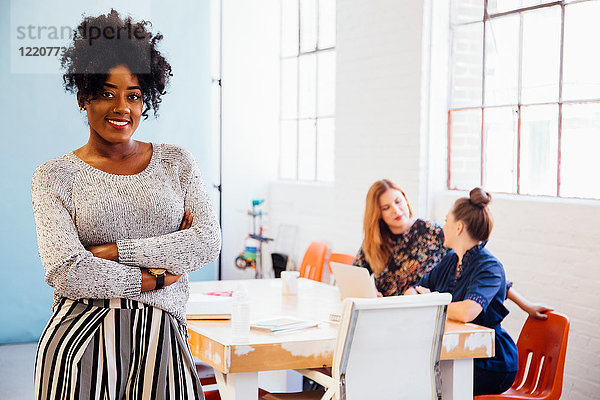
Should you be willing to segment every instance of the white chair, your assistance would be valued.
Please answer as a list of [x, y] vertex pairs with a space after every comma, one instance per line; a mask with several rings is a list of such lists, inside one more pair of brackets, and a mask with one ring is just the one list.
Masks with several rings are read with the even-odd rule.
[[347, 400], [384, 399], [428, 400], [441, 398], [441, 387], [439, 365], [439, 359], [446, 317], [446, 306], [450, 303], [452, 296], [448, 293], [433, 293], [421, 295], [402, 296], [372, 299], [345, 299], [330, 376], [316, 369], [306, 369], [297, 371], [324, 386], [326, 391], [268, 394], [263, 396], [263, 400], [319, 399], [328, 400], [333, 398]]

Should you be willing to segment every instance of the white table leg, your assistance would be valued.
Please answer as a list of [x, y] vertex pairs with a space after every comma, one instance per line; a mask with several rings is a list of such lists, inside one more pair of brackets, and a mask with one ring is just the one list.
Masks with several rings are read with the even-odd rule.
[[442, 386], [442, 394], [444, 400], [473, 400], [473, 359], [456, 359], [454, 360], [441, 360]]
[[299, 373], [293, 370], [278, 370], [274, 371], [265, 371], [259, 372], [258, 379], [259, 387], [267, 391], [272, 393], [295, 392], [302, 392], [303, 376]]
[[219, 393], [222, 400], [256, 400], [258, 397], [258, 372], [223, 374], [215, 369], [215, 375], [219, 389]]

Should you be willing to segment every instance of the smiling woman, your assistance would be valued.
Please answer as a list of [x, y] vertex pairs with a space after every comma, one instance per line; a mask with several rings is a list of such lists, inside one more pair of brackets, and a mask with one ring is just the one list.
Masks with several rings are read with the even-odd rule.
[[[76, 93], [80, 107], [84, 107], [87, 101], [97, 98], [102, 92], [107, 81], [107, 75], [111, 68], [121, 65], [126, 66], [137, 78], [145, 109], [141, 114], [147, 119], [147, 111], [153, 109], [155, 117], [171, 75], [171, 66], [158, 50], [157, 46], [163, 37], [160, 33], [153, 35], [146, 29], [152, 24], [147, 21], [133, 22], [130, 17], [122, 20], [114, 9], [111, 13], [94, 18], [90, 17], [85, 18], [75, 31], [73, 42], [64, 53], [60, 63], [65, 70], [64, 80], [66, 90]], [[92, 35], [93, 32], [119, 31], [123, 28], [136, 34], [121, 35], [115, 36], [102, 34]]]
[[112, 173], [121, 174], [137, 173], [142, 171], [149, 163], [152, 153], [152, 146], [148, 143], [137, 142], [137, 149], [140, 154], [136, 157], [132, 157], [128, 153], [126, 158], [117, 162], [112, 158], [99, 156], [94, 152], [106, 144], [118, 145], [130, 143], [133, 135], [139, 125], [143, 108], [141, 89], [138, 78], [124, 65], [119, 65], [110, 69], [105, 83], [97, 98], [93, 100], [78, 100], [82, 107], [87, 113], [87, 117], [90, 128], [90, 143], [74, 152], [77, 156], [96, 168]]
[[100, 94], [99, 98], [94, 102], [88, 101], [87, 111], [91, 129], [96, 133], [102, 135], [105, 121], [111, 128], [124, 131], [126, 128], [129, 138], [137, 128], [142, 111], [142, 97], [138, 79], [125, 65], [120, 65], [109, 70], [109, 75], [104, 85], [104, 89]]
[[[55, 289], [54, 312], [39, 341], [35, 370], [35, 390], [37, 399], [98, 399], [103, 398], [202, 399], [203, 395], [187, 341], [185, 310], [189, 289], [187, 274], [213, 261], [220, 251], [220, 229], [200, 172], [191, 154], [183, 148], [174, 145], [146, 143], [132, 139], [142, 120], [152, 108], [155, 117], [171, 72], [169, 64], [155, 47], [163, 36], [148, 31], [149, 22], [133, 23], [130, 18], [122, 19], [115, 10], [106, 15], [85, 18], [74, 35], [73, 42], [62, 59], [65, 88], [76, 94], [80, 109], [86, 112], [89, 126], [89, 141], [80, 148], [39, 166], [33, 175], [32, 196], [40, 256], [46, 272], [46, 282]], [[137, 34], [132, 36], [87, 38], [86, 31], [104, 32], [107, 26], [117, 30], [133, 25]]]

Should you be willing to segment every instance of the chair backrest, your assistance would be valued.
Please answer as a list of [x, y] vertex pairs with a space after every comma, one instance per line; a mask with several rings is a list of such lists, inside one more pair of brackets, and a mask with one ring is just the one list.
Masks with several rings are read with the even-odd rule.
[[446, 317], [446, 306], [450, 303], [452, 296], [448, 293], [433, 293], [421, 295], [388, 297], [373, 299], [345, 299], [333, 361], [332, 376], [340, 382], [339, 399], [357, 400], [373, 398], [392, 399], [437, 399], [441, 389], [439, 381], [439, 360]]
[[551, 392], [551, 397], [543, 397], [550, 399], [559, 399], [562, 391], [564, 368], [570, 323], [567, 316], [556, 312], [547, 312], [548, 318], [543, 320], [528, 317], [521, 331], [517, 344], [519, 356], [518, 371], [512, 389], [522, 393], [527, 393], [535, 397], [548, 396]]
[[336, 262], [349, 265], [353, 265], [354, 260], [355, 258], [353, 255], [341, 253], [331, 253], [329, 257], [328, 264], [329, 272], [333, 274], [332, 268], [330, 264], [332, 262]]
[[311, 242], [304, 255], [299, 271], [301, 277], [317, 281], [321, 281], [323, 267], [327, 250], [327, 244], [320, 242]]

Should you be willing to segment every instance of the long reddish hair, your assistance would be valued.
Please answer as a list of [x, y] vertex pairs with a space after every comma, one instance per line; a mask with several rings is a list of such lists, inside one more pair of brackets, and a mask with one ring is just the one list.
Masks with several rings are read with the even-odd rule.
[[387, 224], [383, 221], [379, 201], [382, 194], [389, 190], [399, 190], [405, 198], [411, 219], [413, 215], [407, 196], [401, 187], [387, 179], [382, 179], [372, 184], [367, 194], [363, 226], [364, 237], [362, 247], [365, 257], [373, 272], [377, 275], [383, 271], [390, 258], [391, 248], [390, 237], [391, 239], [391, 232]]

